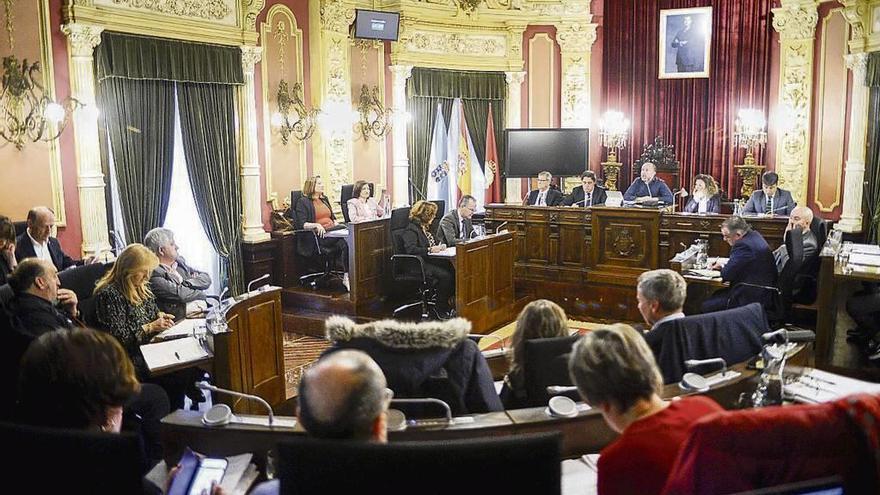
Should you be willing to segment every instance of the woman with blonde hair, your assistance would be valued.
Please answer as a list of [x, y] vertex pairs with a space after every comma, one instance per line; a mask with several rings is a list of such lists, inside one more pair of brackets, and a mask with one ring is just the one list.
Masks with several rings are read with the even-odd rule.
[[714, 180], [711, 176], [703, 174], [697, 174], [694, 179], [691, 197], [683, 210], [688, 213], [720, 213], [720, 200], [717, 186]]
[[434, 235], [429, 229], [437, 213], [437, 204], [428, 201], [420, 200], [412, 206], [409, 214], [410, 222], [401, 234], [403, 244], [404, 254], [420, 256], [424, 261], [425, 276], [436, 285], [438, 298], [437, 305], [438, 315], [441, 319], [453, 316], [452, 306], [449, 301], [454, 292], [454, 272], [447, 260], [436, 260], [429, 257], [429, 253], [437, 253], [446, 249], [445, 244], [437, 244]]
[[557, 303], [544, 299], [540, 299], [527, 304], [520, 313], [516, 321], [516, 325], [512, 338], [512, 351], [509, 372], [504, 378], [504, 385], [500, 395], [506, 409], [527, 407], [526, 387], [524, 367], [525, 363], [525, 342], [534, 339], [564, 337], [569, 336], [571, 331], [567, 323], [567, 317], [564, 311]]

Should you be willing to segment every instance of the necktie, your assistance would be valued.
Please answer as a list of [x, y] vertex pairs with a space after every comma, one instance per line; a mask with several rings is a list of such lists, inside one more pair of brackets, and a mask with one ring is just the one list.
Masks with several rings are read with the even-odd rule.
[[584, 202], [584, 207], [591, 206], [591, 193], [587, 193]]
[[773, 209], [773, 197], [768, 195], [765, 207], [765, 213], [772, 213]]
[[460, 222], [460, 238], [465, 238], [467, 237], [467, 233], [465, 231], [465, 226], [464, 219], [461, 219]]
[[540, 191], [537, 203], [538, 206], [546, 206], [545, 197], [545, 193]]

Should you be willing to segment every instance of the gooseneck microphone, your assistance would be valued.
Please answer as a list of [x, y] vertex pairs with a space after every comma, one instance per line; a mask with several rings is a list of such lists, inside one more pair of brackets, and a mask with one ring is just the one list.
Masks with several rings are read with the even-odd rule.
[[431, 404], [440, 406], [444, 411], [444, 417], [447, 423], [451, 425], [454, 421], [451, 409], [448, 403], [440, 399], [434, 398], [395, 398], [391, 400], [391, 404]]
[[684, 365], [689, 369], [691, 369], [700, 366], [711, 364], [720, 364], [722, 369], [722, 375], [727, 372], [727, 364], [725, 360], [720, 357], [715, 358], [703, 359], [693, 359], [685, 360]]
[[546, 392], [550, 395], [557, 395], [575, 391], [577, 391], [577, 386], [546, 386]]
[[249, 282], [247, 286], [247, 292], [250, 293], [253, 285], [254, 284], [258, 282], [269, 278], [270, 275], [267, 273]]
[[815, 333], [810, 330], [801, 329], [795, 330], [790, 330], [784, 328], [771, 332], [767, 332], [762, 335], [762, 340], [769, 343], [774, 342], [805, 343], [815, 341], [816, 337]]
[[217, 387], [212, 385], [205, 381], [195, 382], [196, 387], [202, 390], [206, 390], [219, 393], [222, 393], [255, 401], [261, 404], [267, 409], [269, 426], [273, 426], [274, 420], [274, 415], [272, 407], [262, 398], [258, 396], [234, 391]]

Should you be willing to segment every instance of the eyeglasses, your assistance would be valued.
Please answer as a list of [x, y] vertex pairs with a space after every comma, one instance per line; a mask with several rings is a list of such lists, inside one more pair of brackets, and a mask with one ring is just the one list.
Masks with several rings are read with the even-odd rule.
[[537, 179], [537, 182], [550, 182], [550, 179]]

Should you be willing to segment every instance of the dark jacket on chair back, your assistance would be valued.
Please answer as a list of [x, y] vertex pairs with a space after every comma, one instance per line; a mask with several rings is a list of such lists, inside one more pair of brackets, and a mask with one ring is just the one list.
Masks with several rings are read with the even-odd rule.
[[403, 244], [404, 254], [417, 255], [427, 259], [428, 253], [431, 246], [426, 234], [419, 223], [412, 220], [403, 231], [401, 237]]

